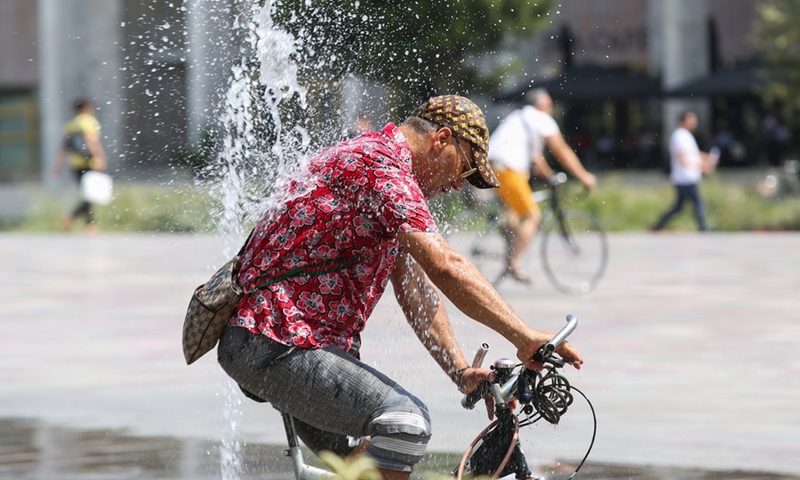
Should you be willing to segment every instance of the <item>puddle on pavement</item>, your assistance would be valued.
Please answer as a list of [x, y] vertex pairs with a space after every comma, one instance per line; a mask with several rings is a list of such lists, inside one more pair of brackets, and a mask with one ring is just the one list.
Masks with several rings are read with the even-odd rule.
[[[160, 437], [131, 436], [123, 431], [85, 430], [41, 425], [37, 421], [18, 419], [0, 419], [0, 479], [63, 480], [116, 480], [139, 479], [201, 480], [220, 478], [220, 445], [214, 442]], [[596, 464], [587, 463], [576, 478], [592, 479], [670, 480], [800, 480], [800, 477], [747, 472], [710, 472], [697, 470], [657, 467]], [[240, 480], [261, 479], [292, 480], [290, 461], [282, 453], [286, 446], [260, 445], [242, 446]], [[425, 477], [427, 472], [440, 474], [458, 464], [459, 456], [452, 454], [433, 454], [425, 458], [413, 478]], [[564, 479], [572, 472], [563, 465], [556, 471], [545, 471], [549, 479]]]

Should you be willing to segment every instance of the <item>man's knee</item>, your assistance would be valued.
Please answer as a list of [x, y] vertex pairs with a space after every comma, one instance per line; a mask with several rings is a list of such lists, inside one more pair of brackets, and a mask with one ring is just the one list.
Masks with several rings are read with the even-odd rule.
[[534, 227], [538, 225], [542, 217], [541, 210], [536, 206], [528, 209], [523, 212], [516, 212], [517, 217], [521, 226], [529, 227], [532, 226]]
[[424, 453], [431, 434], [431, 428], [430, 419], [427, 407], [418, 399], [402, 389], [394, 389], [386, 398], [368, 427], [371, 441], [367, 451], [375, 460], [379, 467], [391, 470], [406, 471], [411, 471], [414, 465], [420, 461]]
[[542, 216], [541, 211], [537, 208], [536, 208], [529, 211], [525, 218], [526, 223], [532, 223], [538, 225], [541, 220]]

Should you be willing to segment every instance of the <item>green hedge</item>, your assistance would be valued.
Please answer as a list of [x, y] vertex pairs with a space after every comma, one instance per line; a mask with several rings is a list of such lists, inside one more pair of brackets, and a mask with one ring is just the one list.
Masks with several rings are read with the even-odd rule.
[[[661, 180], [652, 178], [643, 181], [641, 176], [629, 176], [621, 173], [602, 176], [599, 181], [597, 190], [588, 195], [576, 182], [569, 182], [564, 188], [562, 197], [566, 206], [584, 209], [595, 215], [607, 231], [644, 231], [650, 228], [666, 210], [672, 206], [675, 198], [674, 189], [665, 175]], [[715, 231], [794, 230], [800, 230], [800, 196], [771, 199], [765, 198], [756, 191], [756, 186], [733, 182], [727, 183], [720, 177], [714, 176], [701, 182], [701, 189], [706, 205], [709, 227]], [[470, 210], [464, 196], [455, 196], [447, 199], [438, 199], [432, 203], [438, 218], [447, 221], [454, 218], [449, 224], [457, 231], [481, 230], [486, 224]], [[667, 230], [697, 230], [690, 204], [667, 226]]]
[[[115, 187], [115, 198], [110, 205], [96, 207], [97, 224], [102, 231], [183, 232], [204, 232], [213, 230], [212, 214], [219, 210], [219, 202], [204, 190], [191, 185], [167, 186], [148, 184], [118, 183]], [[643, 231], [650, 227], [671, 204], [674, 198], [673, 188], [666, 179], [644, 183], [623, 174], [603, 175], [596, 191], [586, 196], [579, 185], [571, 183], [566, 186], [564, 196], [568, 205], [588, 210], [596, 216], [608, 231]], [[800, 196], [772, 200], [764, 198], [756, 192], [755, 186], [724, 182], [720, 177], [715, 176], [703, 181], [701, 189], [706, 201], [710, 228], [717, 231], [778, 230], [800, 230]], [[0, 230], [27, 231], [58, 231], [61, 227], [61, 220], [77, 202], [77, 193], [66, 197], [43, 193], [36, 200], [22, 220], [0, 224]], [[440, 219], [469, 218], [470, 228], [480, 228], [480, 221], [475, 221], [475, 215], [465, 211], [466, 204], [462, 195], [451, 195], [436, 199], [432, 204]], [[696, 229], [690, 206], [669, 224], [670, 229], [691, 231]]]
[[[96, 225], [103, 231], [174, 232], [200, 232], [213, 230], [211, 213], [216, 202], [207, 194], [191, 185], [173, 186], [164, 186], [148, 184], [124, 183], [116, 183], [114, 200], [107, 206], [95, 206]], [[23, 219], [2, 225], [3, 229], [15, 231], [60, 231], [62, 224], [62, 220], [77, 204], [79, 195], [57, 195], [42, 193], [34, 201]], [[76, 222], [75, 229], [81, 228], [82, 224]]]
[[[713, 231], [794, 230], [800, 230], [800, 196], [777, 199], [768, 199], [758, 194], [754, 185], [744, 185], [736, 183], [726, 183], [719, 177], [714, 176], [703, 181], [700, 188], [705, 201], [709, 226]], [[655, 185], [633, 185], [626, 183], [624, 176], [614, 176], [603, 179], [597, 192], [572, 202], [576, 206], [584, 208], [596, 215], [608, 231], [628, 231], [647, 230], [672, 204], [675, 197], [674, 188], [665, 179], [663, 183]], [[684, 230], [696, 230], [692, 207], [689, 203], [680, 214], [668, 225], [667, 229]]]

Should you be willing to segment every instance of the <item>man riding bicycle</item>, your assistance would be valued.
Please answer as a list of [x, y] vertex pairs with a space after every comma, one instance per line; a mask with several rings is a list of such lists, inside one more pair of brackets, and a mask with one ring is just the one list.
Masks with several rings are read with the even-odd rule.
[[521, 258], [534, 236], [541, 219], [541, 212], [532, 192], [529, 182], [534, 173], [545, 178], [551, 177], [554, 173], [543, 156], [543, 147], [547, 146], [561, 165], [590, 191], [596, 187], [596, 178], [584, 168], [572, 149], [568, 146], [552, 116], [552, 99], [544, 89], [533, 89], [526, 95], [527, 105], [509, 114], [501, 123], [492, 135], [490, 141], [489, 159], [496, 172], [500, 185], [497, 193], [506, 207], [506, 224], [503, 231], [507, 246], [506, 265], [498, 281], [508, 276], [522, 283], [530, 283], [530, 279], [519, 265]]
[[[271, 402], [275, 408], [294, 417], [299, 436], [313, 451], [331, 450], [340, 455], [364, 451], [374, 459], [384, 478], [406, 479], [423, 454], [432, 430], [426, 405], [395, 382], [359, 360], [360, 333], [390, 280], [395, 295], [412, 329], [461, 392], [470, 392], [493, 374], [490, 370], [469, 368], [451, 328], [440, 291], [468, 316], [500, 333], [517, 347], [517, 355], [526, 365], [534, 367], [533, 354], [552, 337], [551, 333], [528, 327], [466, 258], [453, 250], [440, 235], [427, 203], [434, 195], [460, 189], [465, 179], [479, 188], [497, 187], [497, 181], [487, 161], [488, 133], [481, 108], [462, 96], [442, 96], [429, 99], [399, 126], [392, 124], [343, 142], [312, 159], [307, 171], [290, 180], [278, 205], [265, 211], [242, 255], [236, 278], [239, 286], [262, 285], [244, 296], [217, 347], [219, 363], [250, 398]], [[565, 342], [557, 352], [579, 368], [583, 361], [578, 351]], [[370, 440], [357, 447], [347, 439], [369, 436]]]

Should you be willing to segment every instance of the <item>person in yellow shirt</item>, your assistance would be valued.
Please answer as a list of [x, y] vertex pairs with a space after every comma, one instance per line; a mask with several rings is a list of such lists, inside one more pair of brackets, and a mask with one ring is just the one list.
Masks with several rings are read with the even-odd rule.
[[[107, 170], [107, 162], [106, 155], [100, 141], [100, 125], [94, 113], [94, 105], [89, 99], [77, 99], [73, 104], [76, 116], [64, 126], [64, 139], [57, 155], [54, 175], [60, 175], [67, 160], [79, 184], [82, 176], [90, 170], [103, 171]], [[76, 219], [84, 216], [86, 220], [86, 230], [93, 233], [98, 229], [94, 223], [92, 204], [83, 198], [73, 211], [63, 219], [62, 224], [65, 230], [71, 230]]]

